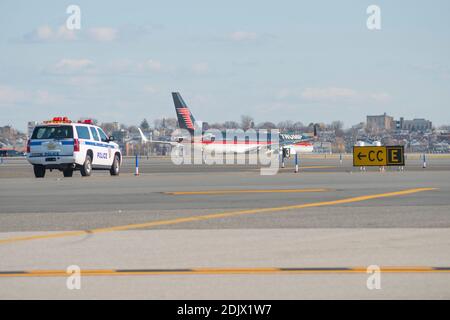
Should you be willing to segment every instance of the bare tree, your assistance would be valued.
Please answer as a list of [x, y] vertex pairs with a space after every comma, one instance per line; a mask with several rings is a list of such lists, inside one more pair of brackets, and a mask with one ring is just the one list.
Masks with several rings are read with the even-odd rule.
[[344, 123], [341, 121], [333, 121], [331, 124], [331, 129], [334, 130], [342, 130], [344, 126]]
[[176, 129], [178, 124], [178, 120], [175, 118], [166, 118], [165, 121], [166, 128], [172, 129], [172, 130]]
[[103, 123], [101, 124], [101, 128], [104, 130], [107, 135], [112, 135], [112, 132], [116, 129], [114, 123], [108, 122], [110, 123]]
[[252, 117], [247, 115], [242, 115], [241, 118], [241, 125], [242, 129], [247, 130], [254, 127], [254, 121]]
[[162, 127], [162, 123], [163, 123], [162, 119], [155, 119], [154, 122], [154, 128], [156, 129], [160, 129]]
[[304, 124], [301, 122], [295, 122], [293, 126], [293, 129], [296, 131], [304, 131], [305, 129]]
[[240, 128], [239, 123], [238, 123], [234, 121], [226, 121], [225, 123], [224, 121], [223, 127], [226, 129], [236, 129]]
[[225, 127], [223, 123], [211, 123], [213, 124], [209, 124], [209, 128], [213, 129], [217, 129], [221, 130], [225, 129]]
[[260, 129], [266, 129], [270, 130], [271, 129], [275, 129], [277, 128], [275, 124], [271, 122], [264, 122], [259, 124], [258, 124], [257, 128]]
[[281, 131], [292, 131], [294, 128], [294, 122], [290, 120], [286, 120], [288, 121], [282, 121], [278, 123], [278, 127], [280, 130]]

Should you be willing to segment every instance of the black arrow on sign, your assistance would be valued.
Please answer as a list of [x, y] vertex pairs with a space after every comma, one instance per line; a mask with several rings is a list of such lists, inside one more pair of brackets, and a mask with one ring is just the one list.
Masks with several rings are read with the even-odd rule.
[[362, 158], [364, 158], [368, 156], [366, 155], [365, 155], [360, 152], [358, 155], [358, 158], [361, 162]]

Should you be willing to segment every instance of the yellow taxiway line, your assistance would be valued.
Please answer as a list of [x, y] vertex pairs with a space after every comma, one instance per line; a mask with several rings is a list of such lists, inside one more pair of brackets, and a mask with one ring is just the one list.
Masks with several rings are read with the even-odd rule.
[[[80, 276], [135, 276], [139, 275], [143, 276], [160, 275], [214, 275], [237, 274], [332, 274], [347, 274], [370, 273], [374, 270], [369, 270], [365, 267], [304, 267], [294, 268], [290, 267], [288, 268], [193, 268], [171, 269], [92, 269], [80, 270]], [[71, 275], [72, 273], [65, 270], [22, 270], [20, 271], [0, 271], [0, 277], [8, 278], [13, 277], [66, 277]], [[379, 272], [384, 273], [450, 273], [450, 267], [407, 266], [388, 267], [380, 267]]]
[[320, 192], [324, 192], [329, 191], [329, 189], [321, 188], [311, 188], [309, 189], [268, 189], [238, 190], [240, 189], [232, 190], [221, 190], [199, 191], [182, 191], [168, 192], [164, 192], [164, 194], [173, 195], [209, 195], [230, 194], [253, 193], [297, 193]]
[[408, 195], [437, 189], [435, 188], [417, 188], [399, 191], [377, 194], [347, 198], [336, 200], [316, 202], [303, 204], [291, 205], [276, 207], [250, 209], [225, 212], [185, 217], [166, 220], [162, 220], [152, 221], [144, 223], [132, 224], [86, 230], [53, 233], [0, 239], [0, 244], [35, 240], [60, 238], [74, 236], [82, 236], [88, 234], [95, 234], [134, 229], [138, 229], [172, 225], [191, 222], [195, 222], [216, 219], [233, 217], [246, 215], [275, 212], [317, 207], [346, 204], [390, 197]]

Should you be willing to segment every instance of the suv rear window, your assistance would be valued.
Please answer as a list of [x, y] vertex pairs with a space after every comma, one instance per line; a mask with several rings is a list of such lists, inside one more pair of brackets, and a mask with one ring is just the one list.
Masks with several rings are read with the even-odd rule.
[[90, 139], [90, 135], [89, 132], [88, 127], [82, 126], [76, 126], [77, 134], [79, 139], [85, 139], [89, 140]]
[[37, 126], [34, 130], [31, 139], [56, 139], [56, 140], [73, 138], [73, 130], [72, 126], [60, 125], [56, 126]]

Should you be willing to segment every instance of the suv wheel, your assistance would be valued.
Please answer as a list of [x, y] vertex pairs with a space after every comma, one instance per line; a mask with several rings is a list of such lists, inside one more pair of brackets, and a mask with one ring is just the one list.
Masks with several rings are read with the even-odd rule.
[[73, 175], [73, 168], [66, 168], [68, 169], [64, 169], [63, 172], [64, 177], [72, 177]]
[[90, 155], [88, 154], [86, 157], [84, 164], [81, 166], [80, 171], [82, 176], [90, 176], [92, 172], [92, 160]]
[[38, 178], [43, 178], [45, 176], [45, 172], [46, 170], [44, 166], [40, 165], [35, 165], [33, 166], [35, 177]]
[[112, 166], [110, 170], [110, 174], [114, 176], [117, 175], [119, 175], [120, 171], [120, 163], [119, 156], [115, 154], [114, 159]]

